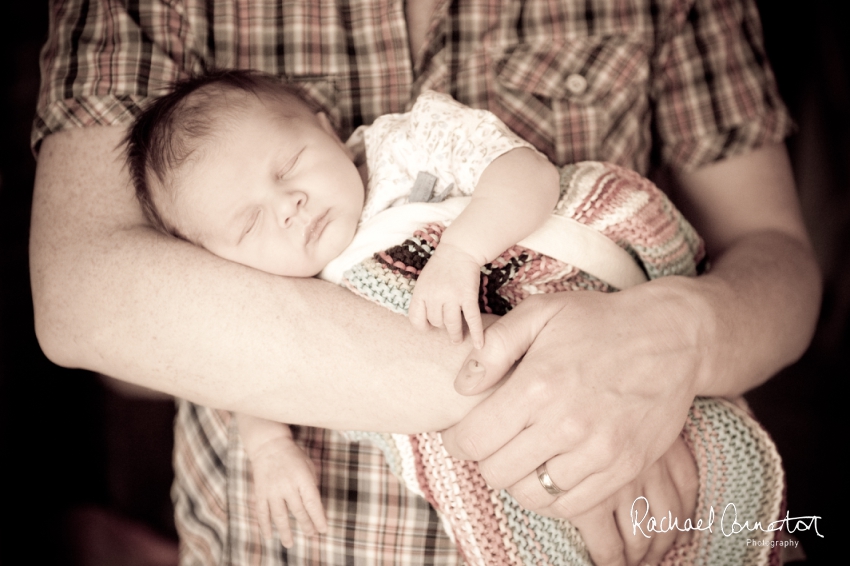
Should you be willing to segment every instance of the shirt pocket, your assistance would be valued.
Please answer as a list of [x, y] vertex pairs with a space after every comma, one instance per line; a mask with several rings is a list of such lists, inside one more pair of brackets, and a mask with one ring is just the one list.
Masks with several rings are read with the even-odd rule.
[[636, 147], [621, 137], [644, 136], [649, 116], [649, 49], [645, 40], [627, 35], [605, 36], [515, 44], [505, 48], [496, 59], [495, 72], [502, 102], [508, 115], [517, 116], [509, 122], [517, 132], [544, 152], [558, 165], [587, 160], [619, 161], [609, 144]]
[[341, 13], [333, 0], [316, 0], [309, 2], [294, 2], [275, 0], [252, 0], [244, 3], [256, 21], [269, 22], [280, 22], [279, 27], [267, 22], [263, 30], [267, 35], [258, 40], [262, 47], [256, 50], [259, 57], [268, 58], [274, 53], [274, 72], [293, 87], [318, 110], [328, 115], [335, 127], [339, 127], [340, 117], [338, 109], [340, 80], [347, 69], [343, 42], [345, 37]]

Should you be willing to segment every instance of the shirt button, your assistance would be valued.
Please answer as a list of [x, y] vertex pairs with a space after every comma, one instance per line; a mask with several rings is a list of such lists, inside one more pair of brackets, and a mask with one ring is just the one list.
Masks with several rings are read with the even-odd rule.
[[568, 91], [575, 95], [582, 95], [587, 89], [588, 84], [585, 77], [579, 74], [570, 74], [566, 80], [566, 87]]

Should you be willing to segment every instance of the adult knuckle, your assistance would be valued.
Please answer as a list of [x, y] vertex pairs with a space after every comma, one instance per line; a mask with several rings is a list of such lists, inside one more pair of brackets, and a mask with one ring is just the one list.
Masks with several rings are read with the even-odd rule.
[[553, 502], [552, 507], [553, 512], [559, 517], [564, 519], [573, 520], [577, 517], [593, 509], [594, 504], [592, 501], [588, 501], [587, 497], [573, 497], [570, 492], [561, 495]]
[[495, 489], [502, 489], [506, 487], [504, 469], [500, 466], [491, 462], [490, 460], [485, 460], [480, 462], [479, 463], [479, 471], [489, 486]]
[[553, 501], [552, 508], [557, 516], [564, 519], [572, 519], [581, 514], [576, 512], [575, 508], [566, 497], [562, 496]]
[[553, 400], [553, 390], [554, 388], [550, 381], [539, 376], [539, 375], [533, 379], [528, 379], [524, 385], [524, 392], [526, 397], [534, 402], [538, 405], [542, 405]]
[[624, 460], [622, 451], [623, 446], [615, 432], [599, 436], [601, 437], [597, 439], [597, 449], [601, 465], [608, 466], [618, 459]]
[[508, 340], [509, 331], [506, 325], [503, 322], [499, 321], [489, 327], [487, 331], [487, 339], [488, 347], [490, 347], [491, 351], [503, 353], [509, 352], [510, 341]]
[[597, 436], [598, 428], [599, 425], [592, 416], [586, 416], [574, 419], [574, 433], [580, 438], [589, 438], [592, 436]]
[[471, 433], [464, 433], [466, 434], [461, 434], [455, 439], [457, 447], [462, 455], [468, 459], [478, 461], [483, 458], [483, 451], [477, 436]]
[[549, 440], [553, 445], [565, 447], [573, 446], [585, 439], [589, 438], [592, 432], [592, 428], [587, 425], [584, 421], [580, 419], [572, 418], [568, 415], [559, 414], [554, 420], [551, 426], [548, 427]]
[[[527, 510], [535, 512], [539, 511], [545, 506], [545, 502], [541, 501], [540, 494], [534, 491], [533, 488], [521, 483], [514, 486], [508, 490], [511, 495], [517, 502], [522, 507]], [[539, 488], [542, 492], [542, 487]]]
[[[647, 460], [645, 451], [641, 449], [640, 444], [631, 440], [622, 440], [614, 438], [607, 443], [607, 449], [612, 457], [608, 463], [616, 466], [620, 476], [630, 481], [639, 475], [646, 468]], [[654, 473], [657, 475], [657, 469]]]
[[577, 437], [583, 437], [587, 432], [581, 421], [574, 420], [566, 416], [560, 416], [550, 430], [556, 435], [552, 440], [560, 443], [569, 441]]

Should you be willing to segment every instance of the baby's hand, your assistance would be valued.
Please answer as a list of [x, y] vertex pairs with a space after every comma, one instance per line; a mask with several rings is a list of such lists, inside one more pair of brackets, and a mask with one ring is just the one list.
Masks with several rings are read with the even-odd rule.
[[289, 548], [294, 544], [289, 522], [289, 512], [293, 515], [307, 536], [327, 532], [327, 524], [317, 486], [317, 479], [314, 465], [304, 452], [290, 439], [277, 438], [266, 442], [259, 447], [251, 459], [254, 481], [256, 508], [261, 530], [266, 538], [272, 538], [271, 521], [276, 525], [283, 546]]
[[442, 243], [436, 249], [417, 279], [412, 296], [409, 311], [409, 318], [415, 327], [424, 330], [430, 325], [436, 327], [445, 327], [454, 343], [460, 343], [463, 338], [463, 333], [461, 312], [466, 320], [475, 348], [483, 347], [483, 328], [478, 303], [478, 298], [480, 279], [480, 265], [472, 256], [461, 249], [450, 244]]

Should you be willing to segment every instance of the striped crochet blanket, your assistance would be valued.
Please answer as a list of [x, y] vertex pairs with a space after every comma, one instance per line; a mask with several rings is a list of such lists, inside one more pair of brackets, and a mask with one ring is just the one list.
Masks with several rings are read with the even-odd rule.
[[[779, 548], [770, 546], [777, 533], [746, 530], [736, 533], [728, 504], [733, 504], [739, 527], [746, 521], [751, 528], [758, 520], [764, 528], [784, 513], [784, 477], [779, 456], [769, 436], [742, 405], [720, 399], [697, 399], [680, 434], [691, 449], [699, 470], [699, 489], [695, 524], [712, 522], [711, 532], [695, 530], [691, 543], [671, 549], [663, 565], [779, 564]], [[405, 435], [349, 432], [351, 438], [372, 441], [384, 451], [389, 468], [413, 491], [424, 496], [441, 514], [445, 527], [469, 565], [581, 565], [592, 564], [577, 530], [567, 521], [543, 517], [520, 507], [506, 491], [489, 489], [474, 462], [454, 460], [443, 448], [440, 433]], [[580, 222], [600, 232], [630, 254], [650, 279], [670, 275], [695, 276], [702, 268], [704, 253], [701, 239], [660, 190], [635, 173], [606, 163], [584, 162], [561, 169], [561, 197], [554, 214]], [[516, 245], [482, 268], [480, 302], [481, 311], [502, 315], [530, 294], [577, 290], [618, 291], [610, 283], [569, 264]], [[356, 293], [397, 312], [406, 313], [417, 275], [437, 245], [444, 225], [430, 223], [406, 241], [358, 264], [345, 273], [343, 284]]]

